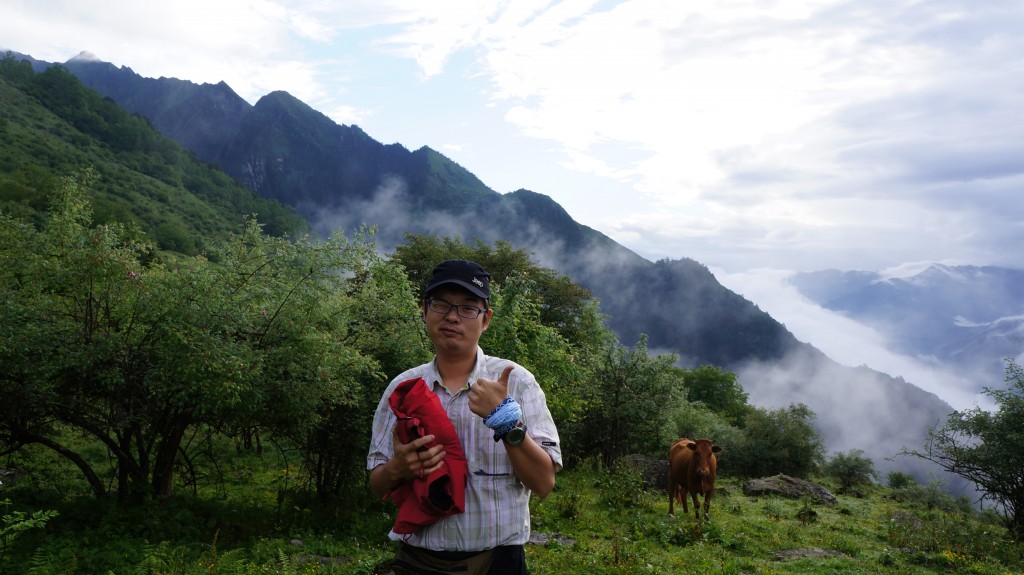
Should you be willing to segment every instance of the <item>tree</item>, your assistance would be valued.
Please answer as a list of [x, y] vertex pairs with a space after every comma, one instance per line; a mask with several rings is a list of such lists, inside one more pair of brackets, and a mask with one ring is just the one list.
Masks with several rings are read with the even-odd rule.
[[[670, 429], [669, 437], [705, 438], [710, 439], [727, 451], [724, 456], [729, 457], [734, 446], [741, 445], [743, 440], [742, 430], [720, 414], [701, 402], [692, 402], [683, 400], [672, 411], [669, 423]], [[663, 452], [668, 453], [668, 445]]]
[[0, 230], [0, 288], [6, 308], [0, 323], [0, 455], [30, 444], [44, 445], [77, 466], [99, 498], [106, 493], [106, 483], [92, 461], [62, 441], [67, 428], [102, 443], [114, 462], [117, 494], [123, 499], [170, 494], [177, 463], [190, 457], [182, 445], [186, 433], [264, 427], [285, 437], [304, 437], [315, 429], [334, 405], [355, 405], [361, 384], [382, 379], [374, 361], [345, 339], [353, 332], [342, 328], [351, 309], [345, 287], [351, 272], [374, 258], [373, 245], [335, 238], [323, 243], [267, 237], [252, 220], [212, 257], [183, 258], [168, 266], [152, 256], [151, 246], [135, 241], [117, 224], [90, 227], [91, 214], [81, 181], [67, 180], [42, 231], [4, 217]]
[[994, 502], [1009, 532], [1019, 541], [1024, 541], [1024, 450], [1020, 449], [1024, 442], [1024, 369], [1012, 359], [1008, 359], [1005, 372], [1006, 389], [984, 388], [983, 392], [994, 400], [996, 408], [993, 412], [976, 408], [953, 412], [942, 427], [929, 429], [928, 439], [923, 451], [907, 450], [902, 453], [916, 456], [937, 464], [945, 470], [974, 482], [982, 493], [982, 499]]
[[594, 371], [591, 382], [585, 388], [586, 406], [581, 427], [574, 440], [583, 455], [599, 455], [606, 466], [613, 467], [621, 456], [632, 453], [661, 456], [674, 438], [665, 434], [673, 412], [665, 408], [683, 400], [682, 383], [672, 365], [676, 358], [670, 355], [648, 357], [646, 336], [642, 336], [633, 351], [621, 345], [609, 346]]
[[688, 393], [687, 397], [691, 401], [699, 401], [725, 417], [732, 423], [741, 422], [749, 408], [747, 404], [748, 395], [738, 382], [736, 374], [711, 365], [704, 365], [697, 368], [684, 371], [684, 379]]
[[839, 480], [842, 488], [848, 490], [858, 485], [867, 484], [878, 477], [871, 459], [864, 456], [864, 452], [858, 448], [850, 451], [836, 454], [826, 462], [822, 469], [824, 473]]
[[567, 432], [570, 426], [577, 422], [583, 409], [582, 390], [587, 373], [585, 361], [577, 361], [574, 348], [555, 328], [542, 323], [540, 305], [535, 296], [535, 283], [515, 272], [505, 278], [503, 285], [492, 284], [492, 306], [495, 312], [490, 326], [481, 339], [481, 346], [493, 355], [513, 359], [533, 373], [544, 390], [549, 408], [555, 421], [559, 423], [560, 429]]
[[366, 262], [346, 285], [343, 312], [335, 316], [336, 325], [332, 328], [348, 344], [335, 350], [340, 354], [357, 352], [374, 360], [372, 372], [361, 373], [356, 384], [350, 387], [344, 399], [324, 406], [325, 414], [317, 426], [305, 435], [294, 437], [294, 442], [300, 446], [307, 470], [313, 479], [318, 498], [322, 501], [341, 497], [346, 488], [365, 489], [365, 460], [374, 411], [383, 391], [391, 378], [411, 366], [426, 362], [430, 357], [430, 344], [422, 325], [417, 298], [401, 264], [395, 260], [375, 259]]
[[728, 470], [741, 476], [758, 477], [782, 473], [804, 478], [821, 462], [824, 453], [823, 440], [811, 423], [816, 415], [805, 404], [793, 404], [785, 408], [774, 409], [753, 408], [748, 412], [743, 429], [743, 442], [732, 450], [725, 466]]

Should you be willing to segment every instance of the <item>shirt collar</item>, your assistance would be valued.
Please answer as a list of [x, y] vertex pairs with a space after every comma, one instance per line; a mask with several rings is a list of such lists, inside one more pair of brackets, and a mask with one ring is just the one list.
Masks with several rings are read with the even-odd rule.
[[[466, 383], [473, 382], [486, 375], [485, 367], [486, 361], [486, 357], [481, 347], [478, 345], [476, 349], [476, 360], [472, 371]], [[429, 365], [429, 370], [427, 380], [431, 382], [432, 388], [436, 390], [438, 386], [443, 386], [441, 382], [441, 377], [437, 368], [435, 355]], [[465, 384], [461, 389], [463, 390], [467, 388]]]

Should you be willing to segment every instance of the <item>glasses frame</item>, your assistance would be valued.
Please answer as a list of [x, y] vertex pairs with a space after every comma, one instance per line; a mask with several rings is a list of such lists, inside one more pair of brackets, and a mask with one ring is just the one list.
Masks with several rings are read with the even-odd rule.
[[[432, 312], [447, 315], [454, 307], [458, 316], [465, 319], [475, 319], [487, 311], [487, 308], [482, 308], [478, 306], [467, 304], [455, 304], [439, 298], [427, 298], [427, 309]], [[442, 311], [434, 308], [435, 302], [447, 307]]]

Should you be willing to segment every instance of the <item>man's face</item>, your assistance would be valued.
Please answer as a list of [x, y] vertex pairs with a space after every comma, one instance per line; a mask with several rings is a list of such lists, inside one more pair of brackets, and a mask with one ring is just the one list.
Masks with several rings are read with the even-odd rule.
[[[432, 312], [428, 303], [424, 303], [422, 311], [428, 335], [434, 344], [437, 353], [467, 353], [471, 350], [475, 351], [482, 333], [487, 329], [492, 313], [489, 309], [481, 313], [478, 317], [471, 319], [460, 316], [456, 307], [451, 307], [446, 313]], [[485, 308], [485, 301], [458, 287], [442, 286], [429, 294], [427, 300], [436, 300], [434, 308], [443, 308], [450, 304], [454, 306], [473, 306], [479, 308]]]

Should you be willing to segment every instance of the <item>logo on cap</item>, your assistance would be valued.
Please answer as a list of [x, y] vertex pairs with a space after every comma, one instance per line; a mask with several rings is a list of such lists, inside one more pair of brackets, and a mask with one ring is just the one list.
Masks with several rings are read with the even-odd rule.
[[484, 284], [483, 283], [481, 280], [475, 277], [474, 277], [472, 281], [473, 283], [482, 288]]

